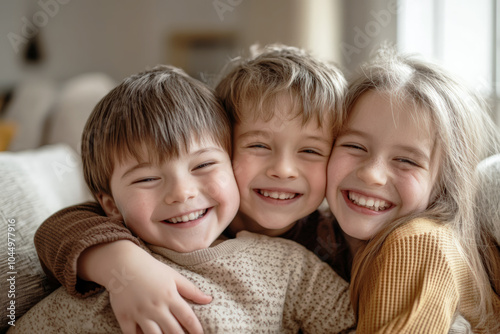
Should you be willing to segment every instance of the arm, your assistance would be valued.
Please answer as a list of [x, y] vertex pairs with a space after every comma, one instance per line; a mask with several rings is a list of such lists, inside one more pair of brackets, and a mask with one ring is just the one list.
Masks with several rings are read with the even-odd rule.
[[202, 332], [200, 323], [183, 297], [198, 303], [207, 303], [211, 301], [211, 297], [205, 295], [194, 285], [172, 269], [155, 259], [143, 249], [138, 247], [141, 243], [122, 223], [108, 218], [97, 203], [86, 203], [59, 211], [44, 222], [35, 235], [35, 243], [42, 265], [64, 285], [71, 295], [87, 296], [101, 286], [106, 287], [110, 294], [111, 306], [124, 333], [135, 333], [137, 325], [146, 333], [156, 332], [160, 327], [164, 332], [179, 331], [181, 323], [190, 333], [198, 333]]
[[98, 203], [89, 202], [66, 208], [49, 217], [39, 228], [36, 232], [34, 242], [42, 267], [49, 277], [54, 278], [64, 286], [71, 295], [84, 296], [91, 294], [101, 288], [97, 284], [79, 279], [77, 275], [77, 261], [84, 250], [93, 246], [120, 240], [128, 240], [140, 246], [139, 240], [133, 236], [129, 230], [118, 221], [109, 219], [105, 214]]
[[[357, 333], [448, 333], [452, 321], [458, 304], [459, 296], [453, 270], [449, 262], [450, 256], [442, 251], [446, 249], [440, 242], [442, 235], [433, 231], [426, 233], [416, 232], [407, 230], [400, 234], [397, 230], [388, 237], [381, 249], [380, 253], [369, 270], [370, 282], [363, 282], [363, 287], [360, 293], [358, 327]], [[452, 248], [454, 244], [446, 242], [447, 248]], [[455, 259], [459, 258], [458, 254], [453, 254]]]

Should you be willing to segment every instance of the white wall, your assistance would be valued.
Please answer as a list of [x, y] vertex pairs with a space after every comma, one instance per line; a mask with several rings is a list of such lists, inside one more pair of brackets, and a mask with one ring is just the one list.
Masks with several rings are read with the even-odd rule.
[[[46, 61], [35, 71], [58, 79], [65, 79], [80, 73], [91, 71], [104, 71], [116, 79], [120, 79], [147, 66], [165, 62], [166, 45], [168, 32], [176, 27], [180, 29], [188, 27], [193, 29], [220, 28], [230, 27], [231, 19], [221, 22], [210, 1], [191, 0], [175, 1], [161, 1], [145, 0], [140, 2], [133, 0], [100, 1], [96, 0], [73, 0], [65, 4], [60, 4], [53, 16], [46, 15], [49, 19], [45, 26], [40, 29], [40, 36], [46, 55]], [[11, 32], [23, 37], [26, 18], [34, 24], [33, 13], [45, 12], [37, 2], [25, 0], [3, 2], [0, 5], [0, 30], [3, 37], [0, 41], [0, 63], [2, 75], [0, 79], [0, 86], [6, 86], [21, 79], [23, 75], [34, 70], [23, 65], [20, 59], [21, 53], [17, 53], [8, 37]], [[59, 4], [54, 0], [41, 0], [45, 4]]]
[[[246, 48], [254, 42], [266, 43], [277, 42], [306, 47], [328, 58], [339, 61], [336, 51], [341, 34], [340, 7], [341, 0], [181, 0], [105, 0], [18, 0], [0, 2], [0, 9], [0, 90], [11, 88], [26, 76], [35, 73], [59, 80], [64, 80], [85, 72], [101, 71], [119, 80], [148, 66], [169, 61], [168, 36], [177, 31], [233, 31], [238, 37], [238, 48]], [[29, 26], [41, 26], [38, 34], [46, 56], [45, 61], [39, 66], [26, 66], [21, 60], [22, 51], [16, 53], [16, 48], [22, 48], [25, 44], [19, 40], [27, 36]], [[310, 16], [320, 8], [326, 9], [323, 17], [313, 20]], [[309, 39], [316, 36], [313, 43]]]
[[343, 20], [343, 33], [342, 40], [339, 46], [342, 58], [342, 63], [347, 76], [351, 74], [357, 69], [360, 64], [369, 60], [371, 54], [377, 50], [382, 42], [397, 43], [397, 18], [398, 0], [343, 0], [344, 19]]

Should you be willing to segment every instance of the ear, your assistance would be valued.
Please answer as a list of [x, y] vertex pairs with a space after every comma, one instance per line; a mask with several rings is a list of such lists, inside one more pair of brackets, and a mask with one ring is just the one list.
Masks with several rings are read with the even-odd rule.
[[108, 217], [113, 218], [119, 220], [123, 220], [123, 217], [118, 209], [112, 196], [107, 194], [103, 194], [101, 193], [96, 196], [101, 206], [105, 212]]

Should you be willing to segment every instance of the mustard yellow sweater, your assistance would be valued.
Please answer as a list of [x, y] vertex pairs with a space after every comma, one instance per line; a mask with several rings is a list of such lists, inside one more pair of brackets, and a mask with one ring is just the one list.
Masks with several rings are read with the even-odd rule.
[[[482, 328], [476, 328], [480, 315], [476, 307], [478, 292], [467, 264], [459, 252], [450, 229], [433, 221], [417, 219], [397, 229], [388, 236], [381, 249], [380, 253], [370, 267], [367, 277], [371, 278], [361, 289], [359, 303], [359, 315], [357, 333], [447, 333], [454, 315], [457, 310], [471, 325], [475, 333], [489, 332]], [[500, 298], [492, 291], [496, 299], [496, 311], [499, 315], [498, 320], [500, 322]]]

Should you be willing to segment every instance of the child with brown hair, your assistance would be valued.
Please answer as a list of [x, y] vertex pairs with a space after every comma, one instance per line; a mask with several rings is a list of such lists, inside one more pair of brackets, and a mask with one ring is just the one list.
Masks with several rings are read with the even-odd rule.
[[[238, 188], [232, 172], [230, 156], [231, 146], [230, 123], [220, 103], [206, 86], [172, 67], [161, 66], [126, 79], [99, 102], [85, 126], [82, 142], [82, 156], [85, 180], [103, 210], [116, 226], [130, 231], [143, 252], [174, 269], [214, 297], [210, 305], [190, 305], [207, 333], [247, 333], [259, 331], [278, 333], [337, 333], [350, 331], [354, 326], [354, 319], [350, 305], [347, 283], [311, 252], [292, 241], [241, 231], [232, 240], [219, 237], [237, 213], [239, 202]], [[136, 332], [136, 328], [121, 328], [111, 309], [110, 298], [125, 292], [127, 285], [136, 285], [136, 273], [127, 272], [127, 262], [136, 260], [133, 253], [122, 253], [113, 258], [114, 263], [107, 268], [116, 278], [105, 286], [109, 290], [84, 299], [73, 297], [62, 287], [43, 300], [17, 321], [11, 332], [113, 333], [128, 330]], [[141, 325], [140, 330], [147, 332], [163, 331], [176, 332], [183, 328], [164, 328], [150, 322]], [[155, 276], [150, 270], [146, 275]]]
[[[304, 245], [332, 265], [345, 260], [335, 256], [330, 223], [321, 220], [317, 208], [325, 197], [326, 169], [335, 131], [340, 123], [339, 112], [346, 83], [338, 69], [315, 59], [302, 50], [283, 46], [269, 46], [247, 59], [235, 61], [229, 72], [217, 87], [217, 93], [227, 109], [233, 124], [233, 163], [242, 203], [236, 218], [225, 232], [226, 236], [233, 237], [238, 231], [245, 230], [295, 240]], [[41, 261], [73, 295], [88, 296], [100, 288], [95, 282], [102, 284], [110, 291], [113, 310], [124, 333], [133, 333], [138, 325], [145, 332], [153, 332], [158, 328], [167, 331], [179, 330], [181, 326], [191, 333], [200, 333], [201, 326], [190, 307], [181, 296], [200, 303], [208, 303], [210, 299], [175, 271], [154, 259], [134, 244], [138, 241], [128, 230], [106, 216], [98, 204], [85, 204], [60, 211], [48, 219], [37, 232], [35, 242]], [[113, 289], [117, 280], [111, 269], [117, 266], [116, 258], [125, 253], [135, 258], [119, 266], [135, 278], [119, 289]]]

